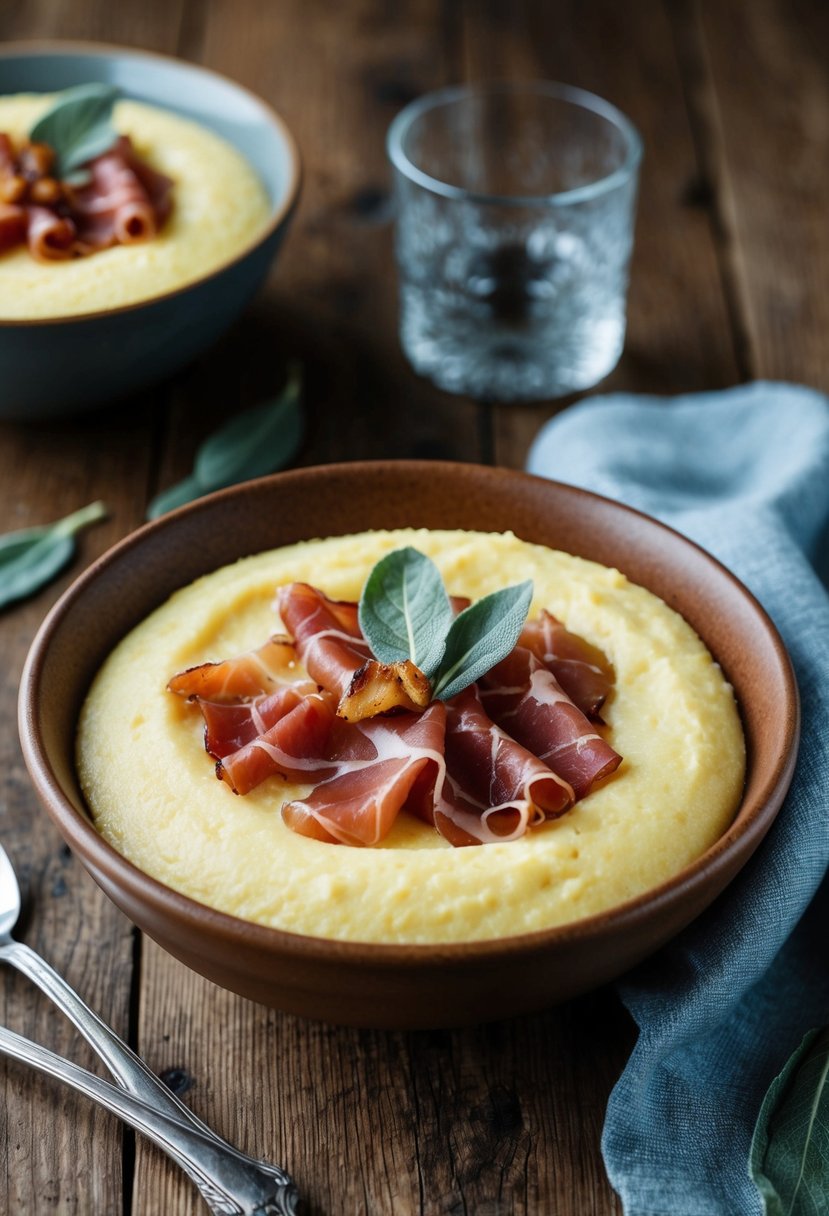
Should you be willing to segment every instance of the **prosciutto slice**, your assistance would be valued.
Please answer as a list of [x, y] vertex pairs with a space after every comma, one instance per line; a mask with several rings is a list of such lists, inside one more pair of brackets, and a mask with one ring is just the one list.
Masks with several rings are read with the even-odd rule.
[[[276, 605], [292, 637], [276, 635], [257, 648], [229, 660], [204, 663], [175, 675], [167, 687], [198, 706], [205, 720], [205, 748], [216, 761], [216, 774], [235, 793], [245, 795], [269, 777], [310, 787], [307, 796], [282, 803], [282, 820], [295, 832], [326, 843], [373, 846], [385, 839], [402, 808], [423, 818], [455, 847], [516, 840], [535, 824], [561, 816], [599, 780], [615, 770], [621, 759], [562, 688], [550, 668], [556, 662], [583, 694], [583, 703], [595, 714], [614, 676], [602, 654], [569, 632], [548, 613], [525, 627], [524, 642], [480, 680], [447, 703], [432, 700], [429, 681], [411, 662], [384, 664], [374, 659], [360, 630], [357, 604], [333, 600], [307, 583], [292, 583], [277, 590]], [[454, 599], [456, 613], [467, 603]]]
[[284, 625], [294, 639], [298, 655], [311, 678], [340, 699], [346, 695], [356, 672], [374, 657], [359, 631], [356, 612], [346, 611], [350, 606], [331, 600], [316, 588], [304, 583], [292, 583], [280, 588], [277, 593], [276, 604]]
[[118, 244], [127, 244], [154, 238], [167, 219], [172, 209], [172, 180], [141, 161], [128, 137], [120, 137], [111, 149], [83, 167], [89, 178], [88, 183], [76, 188], [51, 176], [55, 152], [44, 144], [27, 144], [17, 149], [7, 133], [0, 133], [0, 218], [0, 252], [26, 241], [32, 256], [41, 261], [63, 260], [87, 254]]
[[0, 253], [26, 240], [27, 224], [26, 208], [16, 204], [0, 203]]
[[77, 229], [72, 219], [60, 215], [48, 207], [28, 204], [24, 208], [26, 216], [26, 237], [31, 255], [42, 261], [66, 260], [73, 256], [74, 248], [77, 237]]
[[280, 716], [270, 728], [235, 751], [217, 761], [216, 774], [238, 794], [246, 794], [268, 777], [275, 775], [286, 781], [303, 782], [313, 781], [330, 774], [334, 768], [328, 756], [328, 743], [334, 721], [334, 712], [330, 695], [316, 693], [306, 696], [298, 696], [295, 705]]
[[441, 702], [433, 702], [423, 714], [400, 714], [386, 718], [380, 717], [354, 724], [335, 721], [328, 755], [335, 766], [333, 773], [314, 788], [305, 799], [286, 803], [282, 809], [283, 821], [294, 831], [321, 841], [366, 846], [376, 845], [386, 836], [413, 788], [416, 784], [424, 797], [429, 789], [439, 794], [445, 775], [444, 745], [447, 707]]
[[517, 839], [533, 824], [565, 813], [574, 802], [573, 788], [545, 764], [496, 725], [484, 710], [477, 690], [472, 686], [448, 703], [445, 754], [447, 769], [446, 780], [434, 807], [434, 826], [453, 845], [492, 843]]
[[208, 701], [196, 698], [205, 722], [204, 738], [205, 750], [215, 759], [221, 759], [240, 749], [246, 744], [263, 735], [302, 700], [303, 696], [315, 693], [317, 689], [310, 681], [283, 687], [272, 694], [253, 701], [235, 703]]
[[155, 236], [170, 212], [172, 181], [139, 160], [128, 136], [122, 136], [110, 150], [92, 161], [88, 167], [91, 177], [89, 184], [73, 192], [72, 211], [77, 224], [79, 244], [92, 250], [147, 240]]
[[562, 689], [550, 671], [525, 647], [517, 646], [510, 655], [484, 676], [481, 682], [483, 707], [498, 724], [572, 786], [576, 799], [586, 796], [595, 782], [615, 771], [622, 759], [600, 735]]
[[298, 665], [296, 651], [290, 639], [281, 634], [272, 637], [262, 646], [236, 657], [219, 662], [207, 662], [188, 669], [174, 676], [167, 685], [168, 690], [189, 699], [198, 698], [205, 701], [225, 703], [254, 698], [273, 691], [280, 685], [294, 683], [305, 679]]
[[559, 620], [546, 610], [542, 610], [538, 617], [526, 622], [518, 644], [531, 650], [544, 666], [550, 670], [566, 694], [586, 716], [600, 721], [599, 713], [615, 682], [615, 674], [612, 666], [602, 651], [579, 636], [570, 632]]

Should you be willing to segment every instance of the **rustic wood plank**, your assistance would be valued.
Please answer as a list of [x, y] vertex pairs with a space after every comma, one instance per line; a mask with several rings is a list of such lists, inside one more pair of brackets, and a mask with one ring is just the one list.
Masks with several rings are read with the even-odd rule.
[[829, 77], [824, 50], [829, 40], [829, 8], [818, 0], [805, 0], [792, 6], [780, 0], [759, 0], [750, 6], [682, 3], [672, 12], [679, 30], [697, 28], [697, 37], [686, 37], [683, 63], [695, 126], [712, 184], [722, 260], [741, 343], [745, 376], [801, 380], [825, 389], [829, 386], [829, 303], [825, 288], [829, 266], [829, 229], [825, 220], [829, 170], [825, 153], [829, 121]]
[[[77, 420], [35, 424], [0, 424], [0, 504], [4, 530], [48, 522], [100, 497], [109, 505], [109, 518], [80, 537], [78, 559], [58, 580], [29, 601], [0, 615], [0, 645], [4, 658], [0, 698], [0, 765], [2, 769], [2, 837], [19, 872], [27, 907], [20, 935], [42, 953], [121, 1034], [129, 1035], [135, 931], [91, 881], [63, 845], [38, 806], [24, 769], [17, 738], [16, 715], [17, 685], [27, 649], [44, 614], [70, 580], [90, 561], [141, 521], [150, 475], [153, 425], [150, 399], [145, 398]], [[0, 1066], [0, 1133], [6, 1145], [6, 1168], [0, 1181], [0, 1211], [32, 1213], [118, 1213], [123, 1202], [124, 1145], [131, 1143], [119, 1122], [53, 1082], [39, 1079], [19, 1064]], [[76, 0], [71, 7], [39, 0], [2, 8], [0, 34], [4, 40], [56, 36], [128, 42], [161, 49], [175, 48], [181, 17], [179, 0], [164, 5], [131, 7], [127, 13], [95, 0]], [[59, 1013], [22, 977], [9, 973], [3, 975], [2, 1023], [93, 1068], [94, 1057]]]
[[[598, 1141], [603, 1113], [584, 1088], [608, 1091], [633, 1043], [631, 1027], [609, 1014], [609, 994], [598, 993], [540, 1015], [465, 1030], [403, 1033], [343, 1029], [278, 1014], [226, 993], [171, 960], [161, 950], [145, 940], [142, 980], [152, 999], [144, 1001], [141, 1028], [142, 1053], [155, 1070], [180, 1084], [186, 1101], [215, 1128], [251, 1153], [290, 1166], [312, 1216], [435, 1216], [466, 1212], [492, 1216], [531, 1216], [554, 1209], [558, 1216], [599, 1216], [617, 1210], [603, 1178], [592, 1165], [590, 1146]], [[197, 1216], [200, 1210], [197, 1193], [153, 1150], [140, 1147], [134, 1215]]]
[[[63, 847], [37, 802], [21, 759], [16, 726], [16, 692], [26, 651], [47, 608], [82, 566], [129, 530], [141, 517], [148, 471], [144, 429], [139, 423], [115, 427], [102, 417], [75, 424], [0, 427], [0, 507], [8, 529], [50, 521], [100, 497], [110, 506], [110, 519], [80, 537], [78, 560], [58, 580], [28, 602], [8, 609], [0, 618], [0, 647], [4, 656], [4, 676], [0, 693], [0, 762], [3, 774], [2, 838], [20, 874], [29, 912], [21, 934], [71, 981], [100, 1014], [125, 1035], [129, 1028], [133, 930]], [[2, 1067], [3, 1098], [0, 1102], [0, 1134], [7, 1134], [8, 1169], [0, 1186], [0, 1211], [116, 1212], [120, 1207], [122, 1130], [115, 1120], [98, 1114], [81, 1098], [68, 1097], [55, 1082], [38, 1082], [18, 1064]], [[89, 1065], [93, 1058], [61, 1017], [23, 978], [4, 974], [2, 1023]]]
[[172, 0], [168, 3], [117, 5], [105, 0], [72, 0], [71, 5], [62, 0], [25, 0], [25, 3], [4, 5], [0, 14], [0, 30], [3, 40], [69, 39], [112, 43], [118, 45], [132, 45], [145, 49], [168, 53], [176, 53], [183, 16], [183, 0]]
[[231, 335], [181, 380], [159, 482], [166, 485], [187, 471], [196, 445], [223, 417], [273, 392], [281, 382], [287, 358], [300, 358], [306, 370], [307, 438], [298, 462], [307, 464], [359, 458], [421, 456], [472, 460], [481, 457], [476, 406], [438, 391], [414, 375], [400, 351], [397, 335], [396, 277], [393, 264], [390, 175], [385, 156], [385, 131], [404, 101], [453, 77], [451, 37], [445, 32], [440, 0], [412, 0], [395, 8], [394, 20], [377, 0], [334, 6], [309, 5], [299, 0], [268, 6], [219, 0], [187, 23], [186, 53], [252, 88], [278, 108], [295, 135], [303, 157], [304, 181], [299, 209], [266, 289]]
[[[670, 24], [660, 0], [645, 0], [637, 5], [581, 4], [571, 0], [551, 7], [529, 0], [508, 5], [468, 3], [464, 31], [465, 77], [471, 80], [502, 77], [559, 80], [586, 88], [613, 102], [633, 120], [644, 140], [644, 150], [629, 301], [626, 348], [619, 366], [595, 391], [627, 390], [665, 393], [723, 386], [738, 376], [704, 192], [700, 190], [698, 169], [678, 72]], [[498, 463], [521, 467], [530, 442], [545, 419], [573, 401], [569, 398], [528, 407], [500, 407], [496, 417], [496, 455]]]

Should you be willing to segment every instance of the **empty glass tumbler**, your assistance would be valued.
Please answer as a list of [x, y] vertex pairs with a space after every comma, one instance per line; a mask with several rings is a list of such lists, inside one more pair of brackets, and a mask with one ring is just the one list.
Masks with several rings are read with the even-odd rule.
[[397, 261], [399, 270], [401, 343], [414, 369], [448, 391], [499, 401], [522, 401], [558, 396], [591, 387], [613, 368], [623, 350], [625, 307], [641, 141], [633, 125], [613, 105], [588, 92], [554, 82], [449, 87], [416, 100], [399, 113], [388, 133], [388, 153], [395, 171]]

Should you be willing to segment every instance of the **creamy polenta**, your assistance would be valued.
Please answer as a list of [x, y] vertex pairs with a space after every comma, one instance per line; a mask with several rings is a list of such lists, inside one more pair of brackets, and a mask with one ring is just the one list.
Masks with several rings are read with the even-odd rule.
[[[110, 310], [166, 293], [204, 276], [246, 248], [265, 228], [271, 208], [264, 188], [245, 158], [221, 138], [203, 126], [166, 111], [132, 101], [121, 101], [114, 107], [113, 124], [119, 133], [129, 135], [141, 159], [174, 180], [172, 213], [157, 236], [146, 242], [116, 246], [88, 257], [39, 263], [23, 244], [0, 255], [0, 320], [32, 320]], [[23, 141], [39, 116], [55, 99], [51, 95], [0, 96], [0, 130]]]
[[[616, 570], [502, 535], [405, 529], [308, 542], [240, 560], [179, 591], [119, 644], [95, 680], [80, 717], [78, 770], [97, 828], [112, 845], [145, 872], [197, 900], [238, 917], [302, 934], [368, 942], [427, 943], [499, 938], [570, 922], [620, 903], [662, 882], [705, 851], [730, 824], [740, 797], [744, 771], [744, 741], [731, 689], [705, 646], [678, 614]], [[563, 816], [510, 843], [453, 849], [427, 824], [403, 813], [382, 845], [369, 849], [327, 844], [296, 835], [281, 822], [281, 802], [306, 790], [271, 778], [242, 798], [217, 779], [203, 746], [201, 714], [164, 689], [172, 674], [204, 661], [222, 659], [255, 647], [278, 628], [272, 603], [277, 585], [296, 580], [311, 582], [336, 599], [357, 599], [369, 570], [382, 555], [410, 544], [435, 560], [450, 593], [475, 598], [529, 577], [535, 581], [531, 616], [546, 606], [572, 630], [604, 650], [616, 669], [616, 690], [604, 709], [611, 743], [625, 757], [617, 773]]]

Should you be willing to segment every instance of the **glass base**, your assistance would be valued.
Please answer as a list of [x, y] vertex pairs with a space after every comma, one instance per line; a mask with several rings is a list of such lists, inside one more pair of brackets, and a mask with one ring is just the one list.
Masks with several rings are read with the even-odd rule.
[[590, 388], [606, 376], [618, 362], [623, 346], [625, 327], [624, 308], [617, 301], [598, 309], [596, 300], [559, 300], [555, 309], [541, 310], [514, 323], [478, 316], [475, 310], [459, 308], [456, 295], [443, 289], [406, 283], [401, 286], [400, 334], [402, 347], [414, 370], [448, 392], [501, 402], [525, 402], [562, 396]]

